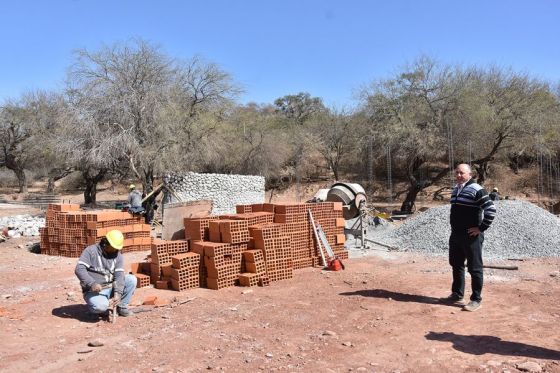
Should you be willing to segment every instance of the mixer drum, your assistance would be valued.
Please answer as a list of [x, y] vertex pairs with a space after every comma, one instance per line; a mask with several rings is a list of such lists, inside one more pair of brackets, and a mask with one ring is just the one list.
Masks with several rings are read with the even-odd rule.
[[326, 201], [335, 202], [341, 202], [343, 205], [343, 216], [345, 220], [353, 219], [359, 216], [360, 214], [359, 206], [361, 202], [366, 200], [365, 190], [359, 184], [353, 183], [334, 183], [331, 187], [327, 194]]

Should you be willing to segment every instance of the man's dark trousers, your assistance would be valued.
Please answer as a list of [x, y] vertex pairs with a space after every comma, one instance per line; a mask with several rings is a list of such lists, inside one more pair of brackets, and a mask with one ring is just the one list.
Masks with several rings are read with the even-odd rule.
[[465, 259], [467, 262], [467, 267], [471, 277], [471, 284], [472, 292], [470, 300], [479, 302], [482, 300], [481, 295], [483, 284], [483, 271], [482, 246], [484, 239], [483, 232], [477, 236], [471, 237], [466, 234], [460, 234], [452, 233], [449, 240], [449, 262], [453, 270], [453, 275], [452, 292], [464, 298], [465, 278]]

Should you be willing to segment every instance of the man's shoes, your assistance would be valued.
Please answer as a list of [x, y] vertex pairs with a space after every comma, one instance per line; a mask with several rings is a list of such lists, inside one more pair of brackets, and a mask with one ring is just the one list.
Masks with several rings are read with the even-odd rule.
[[117, 312], [119, 316], [126, 317], [134, 316], [134, 313], [127, 308], [123, 308], [117, 307]]
[[481, 302], [477, 301], [470, 301], [468, 304], [463, 307], [463, 310], [466, 311], [473, 312], [481, 308]]
[[451, 293], [449, 296], [442, 298], [440, 298], [440, 301], [444, 303], [463, 303], [463, 297], [461, 297], [455, 293]]

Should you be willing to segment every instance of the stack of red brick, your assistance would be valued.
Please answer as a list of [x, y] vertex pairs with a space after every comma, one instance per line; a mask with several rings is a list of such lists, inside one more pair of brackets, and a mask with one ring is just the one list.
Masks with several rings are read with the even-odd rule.
[[168, 241], [156, 239], [152, 244], [150, 260], [151, 260], [149, 276], [152, 284], [159, 289], [173, 289], [179, 291], [201, 286], [200, 268], [202, 263], [200, 255], [193, 252], [189, 252], [189, 240], [184, 240]]
[[79, 257], [84, 248], [99, 241], [109, 231], [113, 229], [119, 229], [125, 236], [123, 252], [148, 250], [151, 244], [150, 226], [143, 223], [142, 218], [133, 216], [129, 213], [115, 210], [81, 211], [78, 204], [50, 204], [47, 210], [45, 227], [40, 229], [40, 240], [41, 254], [54, 255], [70, 257]]
[[202, 278], [206, 277], [206, 286], [213, 289], [219, 289], [239, 283], [244, 286], [265, 285], [272, 281], [292, 278], [294, 269], [319, 265], [320, 261], [308, 210], [312, 211], [316, 224], [320, 224], [335, 255], [342, 259], [348, 258], [348, 254], [344, 247], [344, 220], [342, 216], [342, 207], [341, 203], [327, 202], [326, 203], [258, 204], [237, 206], [238, 214], [213, 217], [184, 219], [185, 233], [192, 241], [192, 251], [204, 257], [200, 274]]

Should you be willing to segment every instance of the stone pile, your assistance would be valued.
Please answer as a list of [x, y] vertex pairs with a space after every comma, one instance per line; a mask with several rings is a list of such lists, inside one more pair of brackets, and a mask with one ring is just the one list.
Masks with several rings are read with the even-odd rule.
[[[496, 259], [560, 256], [560, 218], [529, 202], [513, 200], [496, 201], [497, 214], [492, 225], [485, 233], [484, 250], [484, 257]], [[407, 219], [404, 223], [395, 229], [391, 229], [384, 225], [378, 228], [372, 228], [368, 230], [368, 238], [405, 250], [420, 252], [432, 255], [447, 255], [450, 230], [449, 220], [450, 206], [446, 205], [432, 208], [424, 212], [416, 214]]]
[[0, 218], [0, 231], [6, 230], [7, 236], [15, 238], [23, 236], [39, 236], [40, 234], [39, 229], [45, 227], [45, 219], [41, 217], [36, 217], [29, 215], [14, 215], [16, 216], [4, 217]]
[[221, 174], [201, 174], [191, 172], [184, 174], [171, 174], [168, 180], [168, 184], [184, 202], [203, 200], [211, 200], [213, 204], [212, 214], [215, 215], [232, 213], [236, 213], [236, 205], [263, 203], [265, 198], [265, 178], [261, 176], [233, 175]]

